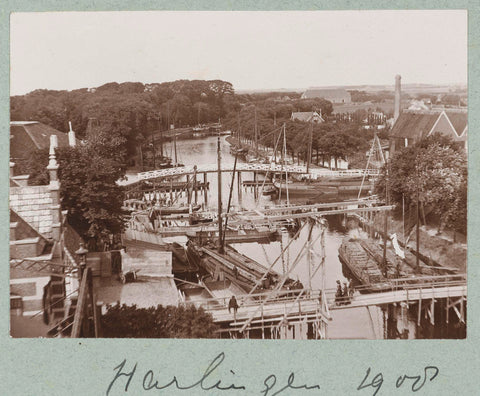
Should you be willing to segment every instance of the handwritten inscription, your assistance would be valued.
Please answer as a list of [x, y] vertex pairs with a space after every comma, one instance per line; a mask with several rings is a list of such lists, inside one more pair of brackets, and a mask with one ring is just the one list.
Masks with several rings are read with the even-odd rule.
[[[409, 387], [412, 392], [416, 392], [423, 388], [427, 382], [427, 378], [431, 382], [436, 378], [439, 373], [438, 367], [434, 366], [426, 366], [420, 374], [408, 375], [404, 374], [399, 376], [395, 382], [395, 386], [397, 389], [403, 387]], [[382, 387], [385, 378], [381, 372], [371, 376], [371, 369], [369, 366], [361, 383], [356, 390], [369, 389], [369, 388], [373, 389], [373, 396], [376, 396]]]
[[[193, 389], [207, 391], [211, 390], [226, 391], [230, 391], [245, 392], [247, 389], [245, 385], [239, 384], [232, 381], [217, 380], [217, 381], [212, 380], [214, 373], [223, 362], [226, 355], [222, 352], [214, 358], [202, 375], [200, 379], [192, 383], [188, 383], [180, 380], [174, 375], [169, 382], [160, 382], [155, 376], [154, 370], [147, 370], [143, 375], [141, 383], [141, 387], [144, 391], [163, 390], [168, 388], [187, 391]], [[280, 381], [275, 374], [268, 375], [263, 382], [263, 387], [258, 392], [264, 396], [274, 396], [279, 395], [290, 390], [320, 390], [320, 385], [307, 385], [299, 381], [295, 382], [295, 375], [292, 371], [286, 380]], [[132, 384], [133, 379], [138, 376], [137, 370], [138, 362], [129, 371], [126, 367], [127, 362], [125, 358], [119, 365], [114, 368], [115, 374], [106, 391], [106, 396], [110, 396], [109, 395], [115, 383], [124, 381], [124, 391], [125, 393], [134, 388]], [[233, 369], [228, 371], [235, 376]], [[138, 390], [133, 390], [134, 395], [138, 393]], [[250, 394], [251, 392], [245, 393]]]
[[[225, 355], [222, 351], [209, 364], [199, 379], [192, 381], [181, 380], [175, 375], [166, 381], [158, 378], [154, 371], [150, 369], [140, 372], [137, 363], [127, 366], [126, 358], [114, 368], [114, 375], [106, 391], [106, 396], [109, 396], [114, 384], [124, 390], [123, 394], [131, 390], [134, 395], [138, 394], [139, 390], [148, 391], [161, 391], [171, 389], [183, 391], [195, 390], [208, 392], [212, 390], [221, 391], [235, 391], [230, 394], [259, 394], [265, 396], [276, 396], [281, 394], [290, 395], [294, 390], [303, 395], [307, 391], [313, 395], [320, 395], [320, 384], [307, 385], [305, 380], [297, 379], [293, 371], [286, 378], [273, 373], [260, 380], [257, 388], [253, 390], [255, 381], [250, 381], [249, 388], [244, 384], [234, 380], [235, 372], [231, 369], [223, 368], [221, 373], [219, 369], [225, 359]], [[397, 388], [406, 388], [413, 392], [419, 391], [427, 384], [435, 379], [439, 373], [439, 368], [435, 366], [426, 366], [418, 373], [401, 374], [391, 382], [391, 386]], [[369, 367], [356, 391], [371, 391], [372, 396], [379, 394], [385, 381], [388, 382], [382, 372], [373, 373]], [[228, 372], [228, 379], [220, 377], [223, 372]]]

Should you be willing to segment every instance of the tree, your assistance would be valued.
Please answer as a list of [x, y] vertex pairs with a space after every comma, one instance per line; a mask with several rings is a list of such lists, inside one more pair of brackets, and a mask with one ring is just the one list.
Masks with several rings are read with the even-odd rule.
[[111, 234], [117, 234], [123, 231], [124, 225], [122, 206], [123, 202], [123, 189], [116, 183], [123, 174], [123, 168], [113, 159], [101, 155], [102, 150], [97, 149], [98, 145], [88, 144], [87, 145], [73, 148], [63, 148], [58, 150], [59, 176], [61, 187], [62, 208], [68, 210], [69, 222], [81, 235], [84, 239], [94, 241], [98, 246], [98, 242], [108, 242]]
[[139, 308], [135, 305], [131, 306], [121, 305], [109, 306], [106, 314], [102, 316], [102, 328], [104, 337], [109, 338], [215, 338], [215, 332], [218, 327], [214, 324], [212, 315], [204, 311], [202, 307], [198, 308], [192, 304], [178, 307], [157, 305], [157, 307], [143, 308]]
[[395, 154], [384, 168], [376, 185], [376, 192], [385, 198], [385, 184], [387, 184], [391, 203], [401, 204], [404, 196], [407, 207], [416, 205], [417, 191], [420, 204], [424, 207], [430, 207], [439, 219], [439, 231], [444, 227], [448, 227], [466, 234], [466, 196], [467, 174], [467, 161], [464, 152], [451, 140], [441, 135], [436, 134], [424, 139], [415, 145], [404, 148]]
[[[124, 175], [124, 167], [118, 162], [104, 154], [106, 151], [98, 141], [94, 140], [86, 145], [73, 148], [56, 148], [56, 155], [59, 166], [60, 193], [62, 209], [68, 211], [69, 222], [85, 240], [90, 240], [96, 244], [109, 241], [110, 235], [120, 233], [124, 227], [122, 206], [123, 202], [123, 189], [115, 183]], [[48, 173], [46, 169], [48, 162], [48, 150], [38, 150], [26, 161], [17, 163], [22, 172], [30, 175], [29, 185], [44, 185], [49, 183]]]
[[315, 146], [325, 159], [333, 158], [335, 162], [335, 167], [338, 168], [338, 160], [343, 159], [345, 160], [351, 155], [367, 149], [368, 145], [368, 141], [365, 136], [361, 135], [357, 126], [345, 124], [335, 125], [322, 124], [318, 128], [324, 133], [317, 133]]

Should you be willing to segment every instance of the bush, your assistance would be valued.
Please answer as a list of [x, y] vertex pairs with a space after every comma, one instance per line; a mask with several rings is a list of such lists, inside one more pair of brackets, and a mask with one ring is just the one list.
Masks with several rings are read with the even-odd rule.
[[215, 332], [218, 327], [214, 324], [212, 315], [204, 311], [203, 308], [197, 308], [193, 305], [181, 306], [179, 307], [158, 305], [157, 307], [143, 308], [139, 308], [135, 305], [131, 306], [121, 305], [109, 306], [106, 314], [102, 316], [102, 324], [103, 336], [107, 338], [215, 338]]

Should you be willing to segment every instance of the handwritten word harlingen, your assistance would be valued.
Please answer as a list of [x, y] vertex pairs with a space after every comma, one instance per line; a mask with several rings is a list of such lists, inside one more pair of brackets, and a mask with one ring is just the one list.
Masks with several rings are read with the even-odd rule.
[[[423, 388], [426, 383], [427, 379], [431, 382], [436, 378], [439, 373], [439, 368], [435, 366], [426, 366], [421, 374], [411, 375], [403, 374], [397, 377], [395, 384], [396, 389], [406, 386], [411, 387], [411, 391], [416, 392]], [[374, 377], [370, 377], [371, 368], [369, 367], [360, 385], [358, 386], [357, 390], [372, 388], [374, 389], [373, 396], [376, 396], [382, 386], [384, 381], [384, 377], [382, 373], [377, 373]]]
[[[217, 390], [222, 391], [231, 391], [244, 392], [248, 391], [245, 385], [236, 384], [230, 381], [228, 385], [223, 380], [212, 381], [213, 374], [225, 359], [225, 354], [222, 352], [214, 358], [205, 371], [200, 379], [188, 385], [186, 382], [178, 380], [175, 374], [169, 382], [161, 383], [156, 379], [153, 371], [149, 369], [144, 374], [142, 378], [141, 387], [144, 391], [164, 390], [170, 387], [180, 390], [190, 390], [195, 389], [201, 391]], [[320, 385], [295, 384], [295, 375], [292, 371], [285, 382], [279, 380], [277, 386], [277, 376], [273, 374], [268, 375], [258, 389], [253, 391], [264, 396], [276, 396], [288, 390], [316, 390], [320, 389]], [[138, 395], [138, 389], [133, 389], [137, 385], [132, 385], [132, 380], [137, 374], [137, 369], [138, 363], [136, 363], [130, 371], [124, 370], [127, 362], [125, 358], [119, 365], [114, 368], [116, 372], [106, 391], [106, 396], [109, 396], [111, 390], [114, 384], [122, 378], [126, 381], [124, 388], [125, 393], [132, 389], [133, 393]], [[235, 375], [234, 370], [229, 370], [231, 374]], [[252, 393], [249, 388], [248, 394]]]

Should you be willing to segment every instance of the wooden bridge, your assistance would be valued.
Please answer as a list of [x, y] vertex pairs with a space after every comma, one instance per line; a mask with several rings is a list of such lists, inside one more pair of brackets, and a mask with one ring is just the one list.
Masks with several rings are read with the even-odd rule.
[[[266, 208], [259, 208], [254, 210], [234, 211], [222, 214], [222, 218], [229, 217], [228, 224], [231, 230], [237, 230], [244, 227], [279, 229], [287, 224], [290, 220], [346, 213], [387, 211], [394, 208], [389, 205], [383, 205], [376, 199], [357, 200], [325, 203], [302, 205], [278, 205]], [[183, 236], [189, 234], [199, 232], [216, 232], [218, 228], [218, 219], [212, 214], [212, 222], [194, 225], [189, 225], [189, 215], [168, 215], [158, 219], [159, 226], [155, 230], [147, 218], [148, 210], [141, 210], [133, 214], [131, 219], [127, 224], [125, 235], [126, 239], [162, 244], [161, 237]]]
[[[365, 169], [333, 170], [311, 167], [307, 173], [306, 166], [294, 165], [249, 163], [237, 163], [236, 172], [252, 172], [287, 173], [302, 175], [309, 175], [309, 177], [314, 179], [324, 177], [348, 178], [349, 177], [378, 176], [379, 171], [375, 169], [363, 170]], [[144, 180], [164, 178], [203, 173], [214, 173], [218, 172], [217, 164], [204, 164], [200, 165], [192, 165], [155, 170], [137, 173], [138, 180]], [[233, 164], [223, 164], [220, 172], [233, 172]]]
[[335, 296], [336, 289], [316, 290], [285, 290], [254, 294], [236, 296], [240, 307], [236, 315], [228, 312], [228, 297], [187, 301], [201, 307], [211, 313], [216, 323], [222, 326], [220, 333], [228, 333], [269, 328], [274, 328], [278, 331], [282, 326], [297, 323], [314, 323], [316, 329], [315, 338], [324, 338], [326, 331], [325, 327], [331, 319], [330, 312], [334, 310], [385, 305], [399, 303], [404, 303], [408, 305], [418, 304], [419, 316], [423, 307], [433, 322], [435, 303], [438, 299], [447, 299], [447, 309], [453, 308], [460, 322], [465, 322], [465, 305], [467, 294], [466, 274], [393, 279], [387, 282], [391, 290], [375, 293], [364, 293], [369, 286], [356, 287], [353, 295], [339, 298]]

